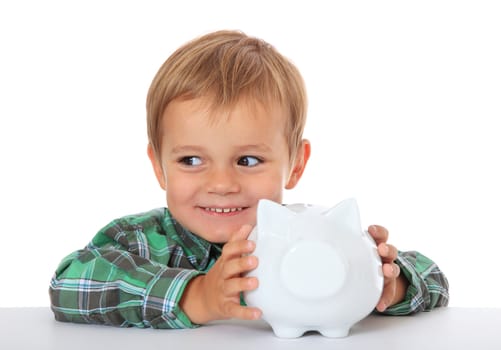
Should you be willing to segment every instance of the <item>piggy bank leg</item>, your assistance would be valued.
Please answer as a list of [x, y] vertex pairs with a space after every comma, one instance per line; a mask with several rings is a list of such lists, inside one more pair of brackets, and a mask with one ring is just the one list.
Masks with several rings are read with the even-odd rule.
[[291, 327], [284, 325], [273, 325], [272, 328], [275, 335], [280, 338], [297, 338], [302, 336], [306, 331], [306, 330], [299, 328]]
[[348, 336], [350, 328], [349, 326], [342, 326], [344, 327], [327, 328], [323, 328], [318, 330], [319, 333], [326, 337], [333, 338], [339, 338]]

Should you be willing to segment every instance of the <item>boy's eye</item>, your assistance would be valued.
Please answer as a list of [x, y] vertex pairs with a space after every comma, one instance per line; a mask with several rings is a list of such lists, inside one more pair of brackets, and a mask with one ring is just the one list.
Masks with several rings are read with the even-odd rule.
[[184, 165], [193, 166], [197, 166], [202, 164], [202, 162], [200, 158], [196, 156], [189, 156], [185, 157], [182, 157], [179, 161], [179, 163], [181, 163]]
[[262, 162], [261, 160], [256, 157], [252, 156], [244, 156], [240, 158], [239, 159], [237, 163], [238, 165], [248, 167], [252, 167], [256, 166]]

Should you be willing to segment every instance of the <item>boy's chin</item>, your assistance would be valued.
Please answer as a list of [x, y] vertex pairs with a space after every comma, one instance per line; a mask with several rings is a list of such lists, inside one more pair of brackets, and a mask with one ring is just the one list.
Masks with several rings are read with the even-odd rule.
[[211, 229], [202, 230], [198, 233], [194, 233], [200, 237], [211, 243], [219, 244], [223, 244], [229, 241], [234, 234], [240, 229], [242, 225], [236, 227], [229, 227], [225, 229], [219, 229], [209, 230]]
[[251, 208], [246, 208], [246, 210], [238, 215], [220, 216], [215, 215], [214, 217], [209, 216], [203, 212], [201, 216], [199, 211], [189, 220], [185, 220], [188, 222], [184, 225], [179, 218], [178, 220], [183, 226], [196, 235], [211, 243], [222, 244], [227, 242], [245, 225], [252, 225], [252, 222], [255, 222], [255, 212], [251, 211]]
[[198, 236], [203, 238], [207, 241], [211, 243], [219, 244], [223, 244], [229, 241], [230, 240], [232, 235], [228, 233], [228, 231], [224, 233], [218, 232], [205, 232], [198, 234]]

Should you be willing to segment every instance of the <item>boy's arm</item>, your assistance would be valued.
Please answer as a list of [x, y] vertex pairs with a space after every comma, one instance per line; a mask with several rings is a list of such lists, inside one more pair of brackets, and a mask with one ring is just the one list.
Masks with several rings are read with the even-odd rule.
[[429, 311], [434, 308], [447, 305], [449, 298], [448, 287], [448, 282], [445, 276], [434, 262], [425, 256], [415, 251], [399, 252], [395, 262], [400, 268], [402, 273], [409, 282], [403, 301], [388, 308], [383, 313], [393, 315], [404, 315], [422, 311]]
[[195, 326], [181, 309], [179, 303], [185, 287], [191, 279], [202, 272], [195, 270], [169, 267], [153, 262], [124, 250], [113, 248], [80, 249], [63, 260], [51, 281], [49, 292], [51, 301], [51, 307], [57, 320], [71, 322], [159, 328], [186, 328]]
[[84, 249], [72, 253], [61, 262], [51, 281], [49, 291], [52, 309], [57, 320], [74, 322], [106, 324], [110, 325], [164, 328], [183, 328], [195, 326], [180, 307], [180, 300], [187, 285], [194, 277], [204, 274], [214, 262], [218, 254], [215, 247], [178, 227], [164, 207], [151, 211], [114, 220], [98, 232], [89, 245]]

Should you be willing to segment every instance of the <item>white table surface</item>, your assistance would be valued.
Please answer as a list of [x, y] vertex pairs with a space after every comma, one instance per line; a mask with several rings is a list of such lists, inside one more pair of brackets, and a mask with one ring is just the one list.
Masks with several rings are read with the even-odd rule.
[[371, 315], [353, 327], [348, 337], [335, 339], [326, 338], [313, 331], [298, 339], [282, 339], [275, 337], [268, 325], [262, 321], [247, 322], [234, 320], [230, 321], [218, 322], [195, 329], [171, 330], [144, 329], [63, 323], [55, 321], [49, 308], [0, 308], [0, 349], [5, 350], [24, 349], [51, 350], [66, 349], [70, 350], [87, 349], [117, 349], [121, 350], [134, 349], [164, 349], [168, 350], [197, 349], [212, 349], [225, 350], [256, 349], [260, 350], [281, 349], [293, 350], [298, 349], [403, 349], [466, 349], [470, 350], [501, 349], [501, 308], [445, 308], [410, 316], [391, 317], [387, 316]]

